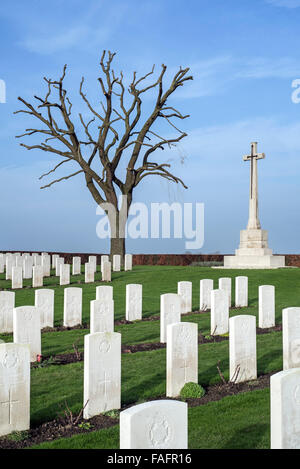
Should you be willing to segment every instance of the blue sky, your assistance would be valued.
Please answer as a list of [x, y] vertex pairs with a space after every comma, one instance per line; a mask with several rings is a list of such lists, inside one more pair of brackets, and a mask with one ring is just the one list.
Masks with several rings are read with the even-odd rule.
[[[58, 161], [48, 153], [22, 150], [14, 136], [37, 124], [22, 115], [12, 115], [19, 107], [17, 96], [30, 100], [34, 94], [45, 95], [43, 77], [59, 78], [64, 63], [69, 64], [66, 84], [77, 111], [87, 112], [77, 95], [82, 74], [86, 79], [86, 91], [92, 99], [98, 99], [99, 60], [103, 49], [115, 51], [114, 67], [116, 71], [122, 70], [125, 76], [131, 76], [134, 70], [143, 76], [155, 65], [158, 74], [162, 63], [168, 66], [167, 80], [180, 66], [189, 67], [194, 79], [176, 92], [169, 103], [191, 116], [180, 127], [189, 134], [172, 152], [165, 152], [165, 157], [172, 165], [173, 172], [181, 177], [188, 186], [187, 190], [156, 177], [147, 179], [136, 189], [135, 202], [203, 202], [205, 206], [205, 240], [201, 253], [231, 253], [238, 247], [240, 230], [246, 228], [248, 213], [249, 164], [242, 161], [243, 154], [248, 153], [251, 141], [259, 141], [258, 150], [266, 153], [266, 159], [259, 161], [259, 208], [262, 227], [268, 230], [270, 247], [277, 253], [300, 253], [300, 104], [292, 102], [292, 81], [300, 78], [300, 0], [188, 0], [115, 1], [97, 0], [54, 0], [49, 4], [34, 0], [2, 2], [0, 8], [0, 79], [5, 81], [7, 89], [6, 104], [0, 104], [0, 135], [1, 145], [0, 184], [1, 250], [52, 250], [82, 252], [105, 252], [109, 243], [96, 237], [96, 225], [99, 220], [94, 202], [84, 185], [81, 175], [41, 191], [39, 176], [52, 168]], [[134, 253], [169, 252], [185, 252], [184, 240], [162, 240], [128, 239], [127, 250]], [[151, 105], [151, 94], [145, 103], [146, 109]]]

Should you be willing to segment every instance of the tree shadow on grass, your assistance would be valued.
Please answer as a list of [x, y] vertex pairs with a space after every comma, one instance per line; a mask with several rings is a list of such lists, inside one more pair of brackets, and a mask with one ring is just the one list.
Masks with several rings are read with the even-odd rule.
[[234, 432], [230, 439], [222, 445], [221, 449], [258, 449], [269, 448], [269, 424], [254, 424], [243, 428], [239, 428], [238, 430]]

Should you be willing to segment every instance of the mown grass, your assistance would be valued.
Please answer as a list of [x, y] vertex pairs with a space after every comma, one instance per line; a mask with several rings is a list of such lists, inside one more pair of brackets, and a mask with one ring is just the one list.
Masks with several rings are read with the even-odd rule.
[[[224, 398], [220, 401], [210, 403], [198, 407], [190, 408], [188, 412], [188, 443], [189, 449], [270, 449], [270, 434], [269, 423], [270, 419], [269, 400], [269, 389], [265, 389], [241, 394]], [[77, 435], [70, 438], [63, 438], [33, 446], [33, 449], [119, 449], [119, 425], [86, 434]]]
[[[212, 278], [216, 289], [218, 278], [226, 276], [233, 278], [238, 275], [247, 275], [249, 279], [249, 307], [238, 310], [232, 309], [229, 315], [244, 314], [258, 315], [258, 285], [271, 284], [276, 286], [276, 323], [281, 323], [282, 308], [300, 305], [300, 269], [293, 269], [236, 271], [194, 267], [150, 266], [136, 266], [133, 271], [113, 273], [111, 282], [114, 287], [115, 319], [123, 319], [125, 315], [125, 289], [127, 283], [143, 283], [143, 317], [159, 314], [160, 294], [177, 291], [177, 282], [183, 280], [193, 281], [193, 310], [199, 310], [199, 283], [201, 278]], [[224, 399], [220, 402], [207, 404], [196, 409], [190, 409], [189, 439], [191, 448], [253, 448], [268, 447], [269, 435], [268, 411], [269, 405], [267, 390], [249, 393], [247, 398], [243, 395]], [[73, 412], [78, 412], [83, 406], [83, 362], [60, 366], [54, 365], [48, 367], [33, 369], [31, 375], [31, 425], [35, 426], [54, 418], [63, 410], [65, 400]], [[122, 404], [141, 402], [164, 395], [166, 386], [165, 349], [122, 355]], [[205, 386], [219, 382], [220, 377], [216, 368], [218, 361], [226, 380], [229, 376], [228, 341], [224, 342], [199, 345], [199, 384]], [[282, 370], [282, 335], [278, 331], [257, 337], [258, 374]], [[89, 329], [42, 333], [42, 355], [53, 355], [73, 352], [73, 343], [78, 342], [79, 351], [83, 349], [83, 340]], [[78, 436], [65, 440], [49, 443], [50, 447], [73, 447], [104, 448], [118, 448], [118, 427]], [[159, 341], [159, 321], [145, 321], [116, 326], [115, 331], [122, 333], [122, 343], [127, 344]], [[72, 277], [72, 286], [78, 285], [83, 288], [83, 322], [89, 322], [89, 302], [95, 298], [96, 285], [101, 284], [99, 271], [97, 275], [99, 281], [93, 284], [84, 284], [84, 275]], [[45, 279], [45, 287], [55, 288], [55, 325], [62, 325], [63, 309], [63, 287], [56, 285], [58, 278]], [[204, 336], [210, 332], [210, 313], [185, 316], [181, 320], [196, 322]], [[16, 305], [34, 304], [34, 288], [16, 291]], [[0, 274], [0, 288], [9, 288], [10, 284]], [[0, 335], [0, 339], [12, 342], [12, 335]], [[234, 280], [232, 297], [234, 305]]]

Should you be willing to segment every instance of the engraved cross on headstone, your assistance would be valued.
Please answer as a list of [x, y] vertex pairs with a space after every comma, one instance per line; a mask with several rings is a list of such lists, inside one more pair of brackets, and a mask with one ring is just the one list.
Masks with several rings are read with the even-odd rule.
[[8, 421], [11, 426], [12, 423], [12, 409], [13, 405], [21, 401], [17, 400], [13, 400], [11, 393], [11, 387], [9, 390], [9, 395], [8, 400], [7, 400], [0, 402], [1, 405], [4, 406], [8, 407]]
[[265, 153], [257, 153], [257, 142], [251, 142], [251, 155], [245, 155], [243, 158], [244, 161], [249, 161], [249, 159], [251, 163], [250, 170], [250, 190], [249, 213], [249, 219], [247, 229], [261, 229], [261, 227], [258, 216], [258, 193], [257, 186], [258, 188], [257, 179], [257, 160], [265, 158]]

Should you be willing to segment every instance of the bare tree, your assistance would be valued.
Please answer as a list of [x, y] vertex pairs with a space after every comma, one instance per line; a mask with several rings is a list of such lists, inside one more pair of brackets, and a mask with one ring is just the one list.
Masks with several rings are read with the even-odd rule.
[[[48, 173], [42, 175], [40, 179], [53, 173], [64, 164], [71, 162], [78, 163], [78, 170], [66, 176], [56, 179], [40, 188], [43, 189], [82, 173], [85, 179], [87, 187], [97, 204], [112, 204], [115, 209], [115, 219], [109, 210], [105, 208], [111, 227], [115, 224], [115, 230], [111, 231], [111, 254], [125, 254], [125, 242], [124, 233], [129, 208], [132, 202], [133, 190], [146, 176], [157, 175], [186, 187], [182, 180], [170, 172], [170, 164], [153, 162], [148, 159], [157, 149], [164, 150], [165, 146], [173, 146], [187, 135], [174, 125], [172, 118], [185, 119], [189, 115], [183, 115], [176, 109], [167, 105], [167, 100], [175, 90], [193, 77], [187, 75], [189, 68], [180, 69], [174, 76], [168, 89], [163, 90], [163, 79], [167, 67], [163, 65], [157, 80], [146, 86], [145, 80], [154, 73], [154, 65], [151, 71], [138, 79], [135, 71], [126, 94], [122, 71], [117, 78], [111, 66], [115, 53], [103, 51], [100, 63], [102, 75], [98, 80], [104, 97], [100, 110], [91, 104], [83, 89], [84, 77], [81, 81], [79, 92], [91, 115], [91, 119], [86, 122], [80, 112], [77, 128], [72, 117], [72, 104], [68, 97], [64, 84], [66, 64], [59, 80], [44, 78], [47, 85], [47, 91], [44, 98], [34, 96], [37, 102], [35, 106], [19, 97], [25, 108], [14, 113], [23, 113], [35, 117], [42, 125], [42, 129], [30, 128], [16, 138], [38, 134], [43, 139], [42, 143], [31, 145], [19, 144], [29, 150], [36, 149], [52, 153], [59, 156], [60, 160]], [[165, 120], [180, 135], [175, 138], [164, 138], [151, 129], [159, 117]], [[154, 106], [147, 119], [143, 120], [141, 108], [143, 93], [155, 88], [157, 89]], [[123, 181], [116, 174], [120, 160], [129, 154], [129, 160]], [[118, 193], [122, 193], [122, 206], [118, 208]], [[126, 107], [125, 103], [127, 96], [132, 103]], [[126, 213], [125, 217], [121, 218], [120, 213]], [[118, 106], [114, 107], [113, 101], [117, 102]], [[98, 162], [98, 171], [94, 167]], [[53, 142], [54, 146], [48, 142]]]

